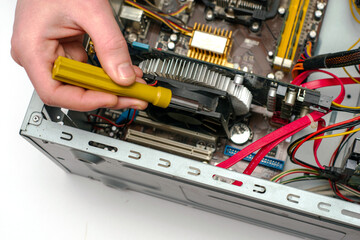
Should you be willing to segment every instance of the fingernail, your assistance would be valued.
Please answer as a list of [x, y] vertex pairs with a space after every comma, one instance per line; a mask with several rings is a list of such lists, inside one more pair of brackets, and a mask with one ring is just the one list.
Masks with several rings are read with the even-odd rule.
[[129, 62], [125, 62], [127, 63], [123, 63], [118, 66], [118, 76], [120, 80], [134, 79], [135, 81], [135, 73], [132, 67]]

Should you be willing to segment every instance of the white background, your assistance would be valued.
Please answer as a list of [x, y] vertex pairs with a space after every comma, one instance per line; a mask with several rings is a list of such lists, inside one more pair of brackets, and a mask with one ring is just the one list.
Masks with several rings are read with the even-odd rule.
[[[0, 15], [0, 45], [1, 91], [0, 98], [1, 106], [0, 129], [1, 144], [0, 177], [0, 239], [147, 239], [278, 239], [299, 239], [289, 235], [205, 212], [130, 191], [120, 191], [107, 187], [100, 183], [84, 178], [68, 174], [63, 171], [27, 142], [18, 134], [20, 126], [32, 93], [33, 88], [24, 70], [13, 61], [10, 56], [10, 43], [15, 5], [15, 0], [2, 0]], [[329, 5], [323, 27], [320, 52], [329, 52], [347, 49], [359, 36], [359, 25], [352, 19], [348, 6], [348, 1], [332, 1]]]

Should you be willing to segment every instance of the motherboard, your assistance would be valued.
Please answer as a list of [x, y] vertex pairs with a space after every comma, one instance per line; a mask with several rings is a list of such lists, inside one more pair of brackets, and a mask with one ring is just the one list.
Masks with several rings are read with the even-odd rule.
[[[70, 112], [73, 121], [82, 128], [100, 134], [182, 156], [209, 164], [216, 165], [225, 160], [250, 144], [280, 127], [313, 111], [328, 108], [331, 101], [318, 92], [289, 84], [292, 79], [291, 69], [304, 52], [304, 48], [310, 44], [315, 50], [323, 17], [327, 4], [326, 0], [211, 0], [196, 1], [192, 0], [154, 0], [134, 1], [130, 0], [118, 1], [113, 0], [114, 14], [128, 42], [133, 64], [139, 66], [144, 74], [144, 78], [149, 85], [165, 87], [171, 90], [173, 94], [186, 99], [183, 106], [171, 105], [165, 109], [150, 105], [145, 111], [103, 109], [87, 113]], [[287, 139], [271, 150], [256, 169], [252, 176], [266, 179], [270, 179], [284, 169], [287, 152], [291, 139]], [[90, 61], [95, 65], [99, 65], [92, 41], [89, 37], [85, 42]], [[256, 153], [251, 154], [230, 169], [242, 173]]]

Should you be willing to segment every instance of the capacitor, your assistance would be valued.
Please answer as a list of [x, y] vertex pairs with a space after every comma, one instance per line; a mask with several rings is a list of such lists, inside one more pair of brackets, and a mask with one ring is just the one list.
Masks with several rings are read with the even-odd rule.
[[286, 9], [283, 7], [279, 7], [278, 9], [278, 13], [280, 16], [284, 16], [286, 12]]
[[270, 79], [275, 79], [275, 75], [273, 73], [269, 73], [269, 75], [268, 73], [266, 77]]
[[322, 16], [322, 11], [318, 10], [316, 10], [314, 14], [316, 20], [320, 20]]
[[177, 42], [178, 40], [178, 35], [174, 33], [170, 35], [170, 40], [173, 42]]
[[315, 39], [317, 35], [317, 34], [315, 30], [311, 30], [309, 33], [309, 36], [311, 39]]
[[317, 9], [322, 11], [323, 9], [324, 11], [325, 6], [326, 5], [322, 2], [318, 2], [317, 5]]
[[250, 28], [251, 31], [254, 32], [258, 32], [260, 30], [260, 26], [259, 22], [253, 22]]
[[249, 126], [244, 123], [237, 123], [232, 126], [230, 130], [230, 138], [233, 143], [241, 145], [246, 143], [247, 142], [252, 139], [253, 135], [253, 134]]
[[168, 42], [168, 45], [167, 43], [168, 50], [174, 50], [175, 48], [175, 43], [173, 42]]
[[293, 106], [295, 104], [296, 98], [296, 91], [292, 90], [289, 90], [286, 95], [284, 101], [285, 104], [291, 106]]
[[268, 59], [272, 60], [274, 57], [274, 52], [272, 51], [268, 51], [268, 56], [267, 54], [268, 58]]
[[206, 20], [211, 21], [214, 19], [214, 12], [210, 9], [209, 8], [206, 12], [205, 17]]
[[283, 71], [276, 71], [274, 75], [275, 75], [275, 79], [279, 81], [283, 79], [285, 75]]
[[128, 36], [129, 43], [130, 41], [131, 43], [137, 41], [138, 37], [136, 33], [130, 33]]
[[276, 93], [277, 89], [274, 87], [270, 87], [269, 92], [268, 90], [267, 103], [267, 110], [271, 112], [274, 112], [276, 108]]

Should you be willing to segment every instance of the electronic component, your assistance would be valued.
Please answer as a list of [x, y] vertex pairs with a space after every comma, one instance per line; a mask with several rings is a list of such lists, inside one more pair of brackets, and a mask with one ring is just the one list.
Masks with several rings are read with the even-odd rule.
[[[213, 15], [220, 19], [224, 19], [228, 21], [242, 24], [248, 26], [256, 22], [257, 23], [269, 19], [274, 18], [276, 15], [280, 1], [281, 0], [240, 0], [236, 1], [230, 0], [203, 0], [203, 3], [208, 7], [206, 14], [208, 16]], [[207, 16], [207, 20], [211, 20], [213, 19]]]
[[[357, 235], [358, 217], [356, 205], [294, 188], [285, 187], [268, 181], [283, 169], [287, 155], [286, 150], [290, 143], [285, 141], [273, 146], [280, 135], [285, 138], [294, 133], [286, 124], [307, 114], [317, 117], [328, 110], [333, 99], [316, 91], [289, 84], [291, 76], [282, 69], [272, 70], [271, 65], [279, 52], [274, 49], [282, 33], [281, 27], [291, 14], [289, 6], [297, 1], [249, 0], [245, 1], [209, 0], [214, 8], [198, 1], [149, 1], [157, 7], [153, 7], [146, 1], [121, 1], [139, 10], [144, 9], [139, 33], [139, 22], [134, 18], [120, 17], [120, 26], [128, 42], [132, 63], [144, 70], [144, 79], [148, 84], [169, 89], [174, 93], [177, 104], [172, 103], [165, 110], [149, 104], [147, 111], [101, 109], [89, 112], [68, 111], [66, 115], [58, 108], [43, 105], [35, 92], [20, 133], [58, 164], [73, 173], [98, 180], [108, 185], [120, 188], [127, 188], [238, 218], [250, 218], [282, 230], [296, 231], [306, 238], [338, 239]], [[300, 36], [296, 45], [294, 61], [300, 56], [305, 42], [311, 40], [315, 46], [328, 1], [310, 0], [308, 6]], [[255, 158], [255, 152], [248, 149], [261, 138], [273, 149], [263, 156], [264, 151], [258, 151], [260, 158]], [[221, 169], [223, 163], [240, 150], [245, 159], [226, 169]], [[87, 38], [87, 46], [90, 62], [98, 63], [92, 42]], [[358, 170], [353, 161], [348, 161], [344, 166], [352, 177], [357, 176]], [[255, 164], [247, 162], [252, 159], [261, 161], [257, 169], [247, 170]], [[271, 133], [284, 125], [287, 131], [277, 135]], [[348, 183], [355, 188], [357, 179], [349, 178]], [[151, 13], [159, 14], [159, 20], [150, 18]], [[273, 19], [265, 22], [271, 12]], [[268, 208], [265, 212], [255, 209]], [[247, 176], [250, 171], [254, 171], [251, 177]], [[187, 55], [194, 52], [195, 58]]]
[[360, 138], [356, 138], [350, 148], [348, 154], [347, 154], [343, 163], [342, 170], [342, 181], [346, 183], [355, 189], [360, 190]]
[[[285, 162], [284, 161], [269, 157], [265, 157], [261, 160], [260, 165], [261, 165], [279, 170], [283, 170]], [[228, 145], [226, 147], [225, 145], [224, 155], [228, 156], [232, 156], [242, 150]], [[250, 162], [253, 158], [255, 156], [254, 152], [243, 159], [244, 160]]]
[[181, 143], [164, 138], [131, 129], [129, 129], [126, 134], [125, 139], [131, 142], [138, 143], [142, 145], [157, 149], [166, 150], [164, 151], [187, 157], [196, 159], [198, 160], [207, 161], [211, 160], [213, 151], [208, 149], [205, 149], [201, 147], [193, 146]]
[[142, 33], [145, 29], [145, 22], [144, 15], [145, 17], [143, 10], [138, 9], [133, 7], [123, 5], [121, 9], [120, 15], [120, 19], [126, 24], [124, 25], [130, 26], [134, 29], [139, 32], [141, 31]]
[[150, 74], [183, 82], [197, 84], [227, 92], [230, 94], [233, 106], [236, 114], [239, 115], [249, 112], [252, 99], [252, 95], [248, 89], [242, 85], [242, 75], [235, 75], [234, 80], [218, 71], [210, 69], [205, 65], [187, 60], [174, 58], [166, 59], [159, 59], [149, 59], [140, 63], [139, 66], [145, 74]]
[[273, 62], [275, 69], [281, 69], [287, 71], [289, 71], [292, 66], [294, 59], [300, 36], [305, 19], [309, 4], [310, 0], [293, 0], [290, 4], [286, 19], [281, 36], [281, 38], [277, 47], [277, 52]]
[[233, 143], [240, 145], [244, 144], [249, 141], [253, 138], [253, 134], [250, 128], [246, 124], [242, 123], [236, 123], [231, 127], [230, 132], [231, 137], [230, 138]]
[[292, 67], [295, 61], [298, 47], [304, 46], [306, 39], [309, 39], [315, 41], [318, 34], [319, 28], [321, 18], [322, 18], [326, 3], [324, 2], [318, 2], [314, 0], [294, 0], [290, 2], [285, 22], [282, 29], [281, 36], [276, 49], [276, 56], [274, 57], [273, 64], [274, 69], [280, 69], [284, 71], [289, 71]]
[[232, 31], [216, 28], [213, 29], [212, 27], [207, 25], [203, 25], [195, 23], [193, 29], [191, 36], [191, 39], [189, 43], [190, 48], [187, 55], [189, 57], [212, 63], [220, 65], [232, 67], [233, 65], [227, 62], [227, 56], [230, 50], [232, 43]]

